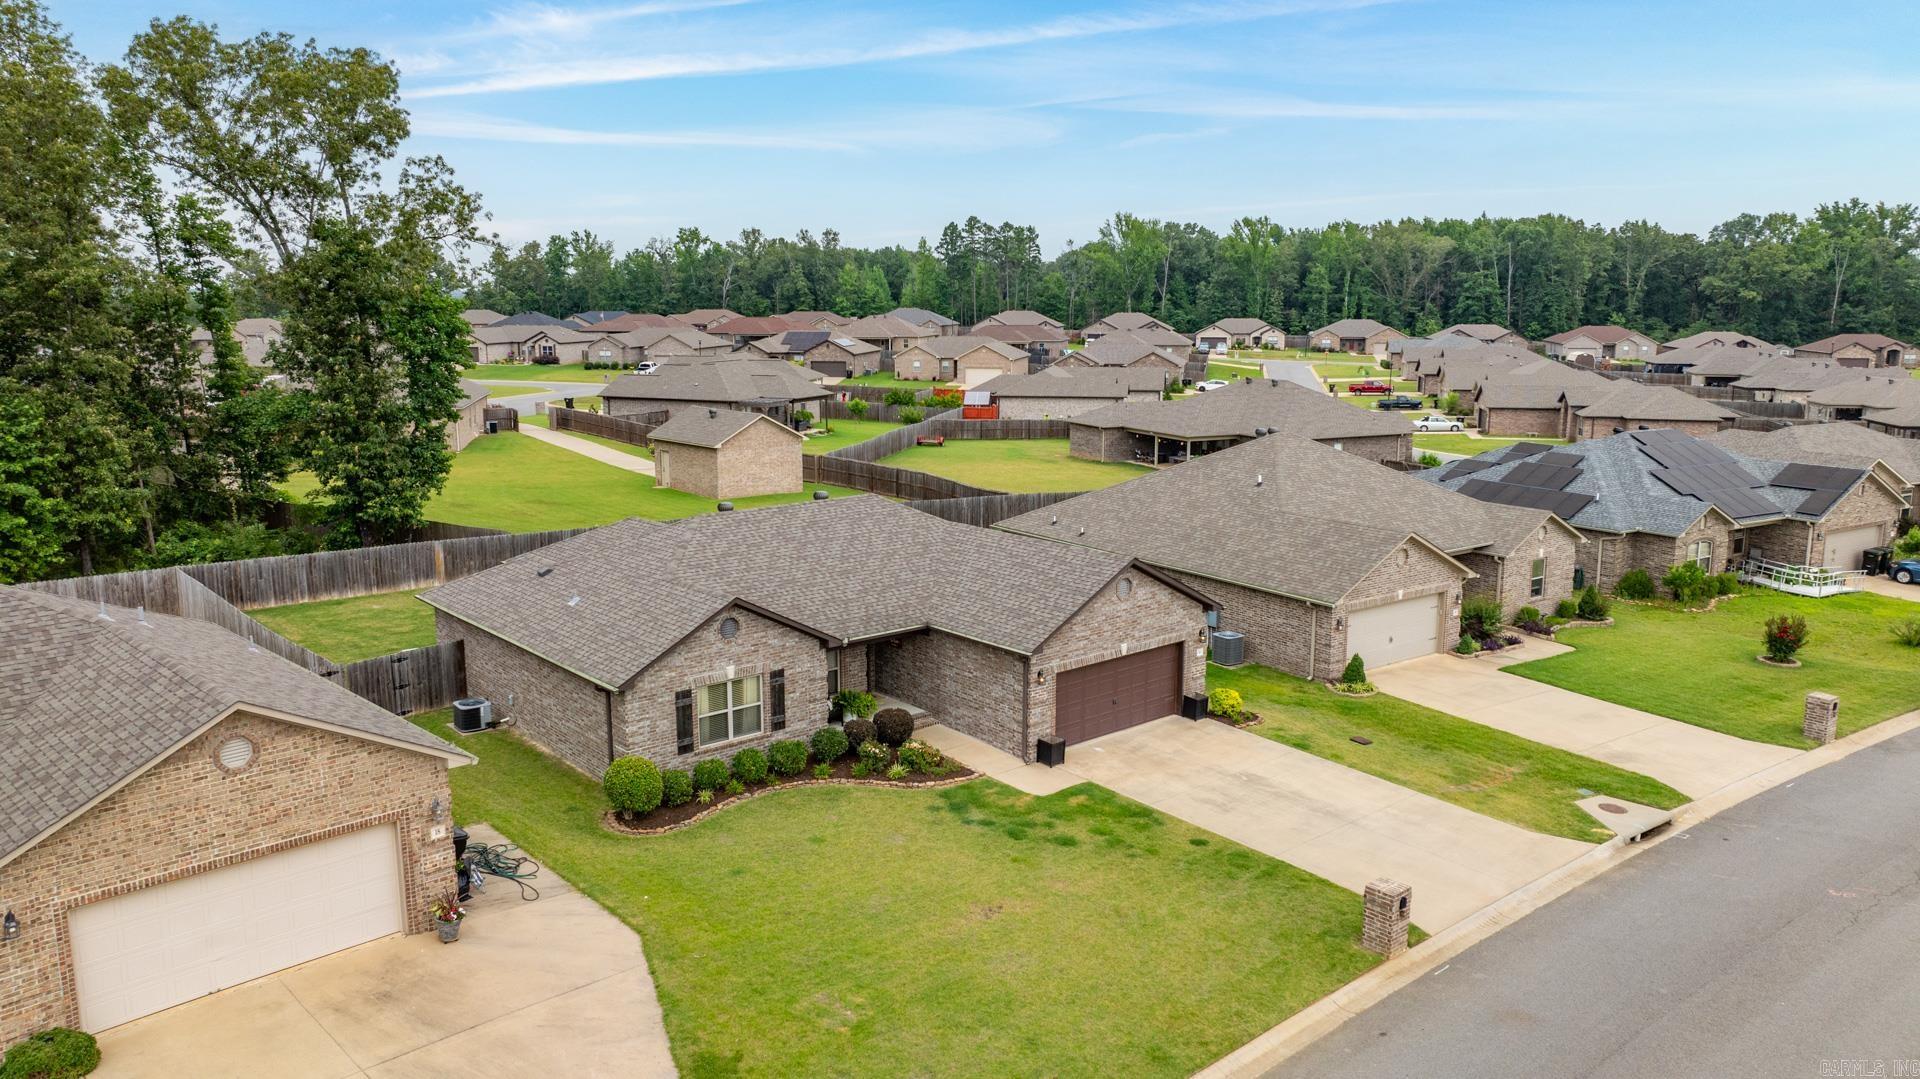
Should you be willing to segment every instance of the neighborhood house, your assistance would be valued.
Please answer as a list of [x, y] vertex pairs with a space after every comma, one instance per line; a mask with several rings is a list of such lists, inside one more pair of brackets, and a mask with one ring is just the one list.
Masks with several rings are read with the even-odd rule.
[[648, 436], [654, 453], [656, 487], [688, 491], [712, 499], [730, 499], [802, 491], [802, 437], [797, 430], [764, 414], [712, 408], [681, 408]]
[[1070, 454], [1092, 460], [1157, 464], [1176, 463], [1270, 433], [1317, 441], [1373, 461], [1405, 463], [1412, 459], [1411, 426], [1403, 419], [1384, 413], [1351, 407], [1328, 395], [1281, 379], [1238, 383], [1195, 396], [1168, 401], [1127, 402], [1070, 417]]

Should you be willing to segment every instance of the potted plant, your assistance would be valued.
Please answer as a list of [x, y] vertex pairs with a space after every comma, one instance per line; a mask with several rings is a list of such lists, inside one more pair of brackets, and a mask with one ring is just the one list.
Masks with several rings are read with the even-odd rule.
[[458, 941], [461, 921], [466, 917], [466, 912], [456, 893], [448, 893], [433, 901], [430, 908], [441, 943], [450, 943]]
[[864, 719], [870, 718], [878, 708], [877, 698], [873, 694], [859, 690], [843, 689], [835, 694], [831, 702], [830, 722], [839, 723], [850, 717]]

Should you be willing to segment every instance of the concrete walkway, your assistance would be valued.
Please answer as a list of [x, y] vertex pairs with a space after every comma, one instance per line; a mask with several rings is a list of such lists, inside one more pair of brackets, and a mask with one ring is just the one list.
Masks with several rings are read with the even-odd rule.
[[[443, 946], [432, 932], [376, 940], [101, 1033], [99, 1079], [152, 1079], [274, 1076], [278, 1079], [392, 1079], [481, 1075], [675, 1075], [657, 998], [638, 935], [544, 868], [536, 880], [541, 898], [526, 903], [513, 883], [494, 878], [470, 906], [459, 943]], [[469, 830], [474, 842], [503, 842], [493, 830], [478, 824]]]
[[1532, 832], [1220, 723], [1167, 717], [1069, 748], [1065, 770], [1358, 892], [1374, 877], [1391, 877], [1414, 886], [1414, 922], [1433, 933], [1593, 849], [1589, 844]]
[[1572, 650], [1565, 645], [1530, 638], [1516, 651], [1468, 659], [1439, 653], [1369, 671], [1369, 678], [1381, 691], [1430, 708], [1651, 776], [1696, 799], [1800, 754], [1799, 750], [1749, 741], [1526, 679], [1502, 670], [1506, 666]]
[[489, 388], [490, 394], [513, 399], [497, 401], [498, 406], [513, 408], [520, 416], [535, 415], [537, 403], [562, 401], [568, 397], [598, 397], [605, 385], [598, 383], [548, 382], [472, 379]]
[[649, 459], [605, 446], [564, 432], [558, 432], [534, 425], [522, 425], [518, 432], [536, 440], [567, 450], [623, 470], [649, 476], [655, 475], [655, 464]]

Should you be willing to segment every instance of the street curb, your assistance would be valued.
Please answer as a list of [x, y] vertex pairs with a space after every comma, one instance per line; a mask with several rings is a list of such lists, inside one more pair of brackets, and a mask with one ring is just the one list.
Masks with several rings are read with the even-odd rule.
[[1631, 858], [1748, 799], [1867, 748], [1920, 727], [1920, 709], [1900, 715], [1750, 775], [1674, 810], [1673, 825], [1631, 846], [1618, 837], [1497, 900], [1398, 957], [1385, 962], [1299, 1012], [1195, 1074], [1203, 1079], [1259, 1075], [1272, 1069], [1407, 984], [1438, 971], [1455, 956], [1543, 906]]

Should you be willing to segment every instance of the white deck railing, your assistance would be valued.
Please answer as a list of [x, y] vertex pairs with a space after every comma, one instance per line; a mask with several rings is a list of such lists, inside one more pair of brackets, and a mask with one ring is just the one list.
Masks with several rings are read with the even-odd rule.
[[1799, 595], [1822, 597], [1859, 591], [1853, 580], [1867, 575], [1863, 570], [1842, 570], [1821, 566], [1811, 566], [1777, 562], [1761, 558], [1748, 558], [1742, 563], [1738, 572], [1743, 581]]

